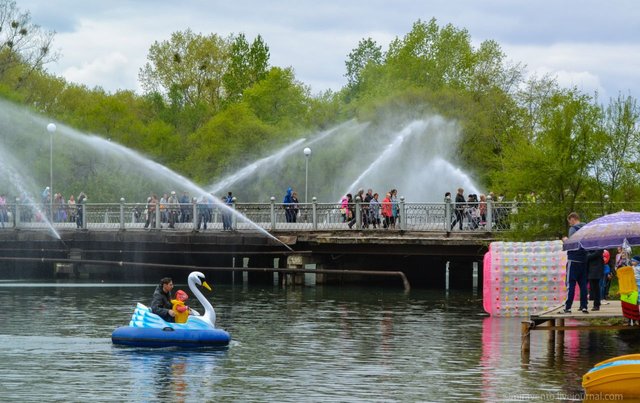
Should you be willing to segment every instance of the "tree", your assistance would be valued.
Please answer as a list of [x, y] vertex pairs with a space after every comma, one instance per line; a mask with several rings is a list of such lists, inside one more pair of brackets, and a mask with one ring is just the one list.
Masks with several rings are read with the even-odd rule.
[[634, 98], [630, 96], [625, 97], [618, 95], [617, 99], [611, 99], [609, 104], [604, 111], [603, 118], [601, 125], [604, 137], [602, 158], [596, 163], [595, 172], [604, 193], [620, 200], [628, 200], [631, 189], [638, 181], [638, 175], [639, 171], [637, 162], [640, 155], [638, 147], [640, 143], [640, 108]]
[[593, 199], [594, 165], [601, 157], [603, 146], [603, 140], [598, 128], [598, 123], [601, 118], [601, 110], [593, 104], [591, 98], [574, 90], [557, 90], [541, 102], [539, 130], [535, 136], [520, 130], [505, 146], [502, 156], [502, 170], [493, 172], [494, 181], [500, 189], [509, 191], [512, 196], [528, 194], [533, 190], [548, 204], [533, 206], [527, 211], [524, 207], [518, 210], [518, 219], [529, 224], [528, 230], [538, 237], [544, 234], [548, 236], [564, 232], [566, 214], [577, 209], [580, 201]]
[[245, 102], [241, 102], [231, 105], [216, 115], [189, 137], [190, 151], [184, 166], [188, 173], [198, 181], [204, 183], [210, 182], [223, 173], [228, 172], [235, 167], [243, 165], [256, 158], [258, 154], [271, 139], [273, 129], [257, 118]]
[[469, 82], [469, 78], [474, 70], [474, 53], [469, 34], [465, 29], [458, 29], [449, 24], [441, 28], [437, 25], [436, 20], [432, 19], [427, 23], [419, 20], [413, 24], [412, 30], [402, 39], [397, 38], [392, 41], [386, 54], [386, 61], [392, 74], [403, 80], [433, 89], [441, 88], [445, 84], [452, 87], [462, 88]]
[[259, 34], [249, 46], [244, 34], [241, 34], [234, 38], [230, 47], [230, 60], [229, 67], [224, 75], [223, 79], [227, 101], [236, 102], [241, 99], [243, 91], [263, 79], [267, 73], [269, 58], [269, 49]]
[[213, 34], [206, 36], [195, 34], [189, 29], [183, 32], [174, 32], [168, 41], [156, 42], [151, 46], [147, 57], [148, 61], [139, 73], [139, 79], [144, 90], [148, 93], [157, 92], [163, 95], [172, 104], [181, 107], [188, 105], [207, 104], [213, 111], [217, 111], [221, 108], [224, 97], [223, 77], [227, 70], [229, 63], [229, 39]]
[[52, 51], [51, 47], [55, 32], [43, 30], [39, 25], [32, 23], [30, 13], [20, 11], [13, 0], [0, 0], [0, 78], [4, 77], [9, 70], [18, 66], [24, 67], [18, 78], [18, 86], [23, 81], [33, 72], [41, 69], [45, 64], [58, 60], [59, 52]]
[[370, 37], [359, 41], [357, 47], [350, 52], [345, 63], [346, 67], [347, 86], [353, 89], [357, 88], [362, 78], [361, 73], [369, 64], [378, 65], [382, 64], [383, 58], [381, 47]]
[[273, 67], [264, 79], [244, 92], [244, 100], [259, 119], [269, 124], [288, 130], [296, 126], [300, 127], [300, 122], [305, 122], [309, 104], [309, 89], [296, 80], [292, 68], [285, 69]]

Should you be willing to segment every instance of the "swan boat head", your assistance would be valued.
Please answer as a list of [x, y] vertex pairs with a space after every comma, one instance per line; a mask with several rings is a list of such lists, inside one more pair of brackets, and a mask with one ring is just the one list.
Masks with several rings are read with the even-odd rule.
[[211, 287], [206, 283], [204, 274], [198, 271], [194, 271], [189, 274], [188, 279], [188, 284], [190, 289], [204, 308], [204, 315], [200, 317], [196, 316], [189, 317], [191, 318], [189, 319], [200, 320], [210, 324], [215, 329], [216, 314], [214, 309], [210, 302], [205, 297], [197, 286], [201, 286], [211, 291]]

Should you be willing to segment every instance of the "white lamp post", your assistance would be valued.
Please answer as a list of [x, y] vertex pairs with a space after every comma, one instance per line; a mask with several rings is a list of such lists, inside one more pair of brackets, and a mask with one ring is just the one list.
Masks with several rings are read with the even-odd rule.
[[49, 189], [50, 193], [49, 198], [50, 196], [50, 219], [53, 223], [53, 136], [56, 130], [56, 125], [53, 123], [49, 123], [47, 126], [47, 130], [50, 134], [50, 185]]
[[308, 165], [309, 157], [311, 153], [311, 149], [309, 147], [305, 147], [303, 151], [306, 158], [305, 180], [305, 203], [307, 203], [308, 185]]

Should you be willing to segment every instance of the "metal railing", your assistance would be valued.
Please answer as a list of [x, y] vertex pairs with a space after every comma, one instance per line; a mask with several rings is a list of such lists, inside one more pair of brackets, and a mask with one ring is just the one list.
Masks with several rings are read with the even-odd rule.
[[[76, 206], [54, 205], [52, 216], [49, 204], [31, 203], [8, 203], [0, 206], [0, 229], [71, 229], [116, 230], [135, 229], [189, 231], [218, 230], [249, 230], [257, 226], [270, 231], [364, 230], [443, 231], [509, 231], [514, 229], [518, 220], [529, 217], [533, 210], [535, 220], [544, 219], [545, 214], [559, 207], [543, 203], [498, 202], [489, 200], [485, 203], [408, 203], [401, 197], [397, 202], [393, 227], [385, 228], [381, 207], [376, 216], [369, 204], [357, 201], [344, 210], [340, 203], [318, 203], [315, 198], [309, 203], [288, 204], [278, 203], [272, 197], [270, 203], [234, 203], [226, 207], [215, 204], [207, 205], [197, 203], [161, 205], [159, 209], [139, 203], [85, 203]], [[621, 210], [639, 211], [640, 203], [614, 203], [582, 202], [574, 208], [588, 221], [608, 213]], [[228, 218], [228, 225], [223, 224]]]

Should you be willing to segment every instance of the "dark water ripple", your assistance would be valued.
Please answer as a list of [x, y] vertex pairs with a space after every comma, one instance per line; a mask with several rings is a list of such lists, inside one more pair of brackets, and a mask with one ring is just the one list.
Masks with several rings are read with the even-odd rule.
[[235, 340], [227, 351], [119, 348], [111, 345], [110, 334], [116, 327], [127, 324], [136, 301], [148, 303], [154, 286], [75, 284], [45, 285], [0, 283], [0, 304], [10, 312], [0, 330], [1, 360], [0, 396], [5, 400], [26, 401], [337, 401], [516, 401], [523, 395], [539, 396], [551, 393], [568, 396], [581, 393], [580, 378], [595, 362], [610, 356], [639, 351], [638, 337], [615, 332], [566, 332], [564, 350], [549, 349], [545, 331], [533, 334], [530, 361], [522, 362], [520, 354], [520, 318], [488, 318], [482, 315], [481, 300], [470, 294], [415, 291], [407, 295], [394, 290], [323, 287], [287, 290], [270, 287], [217, 286], [212, 298], [218, 312], [218, 326], [230, 331]]

